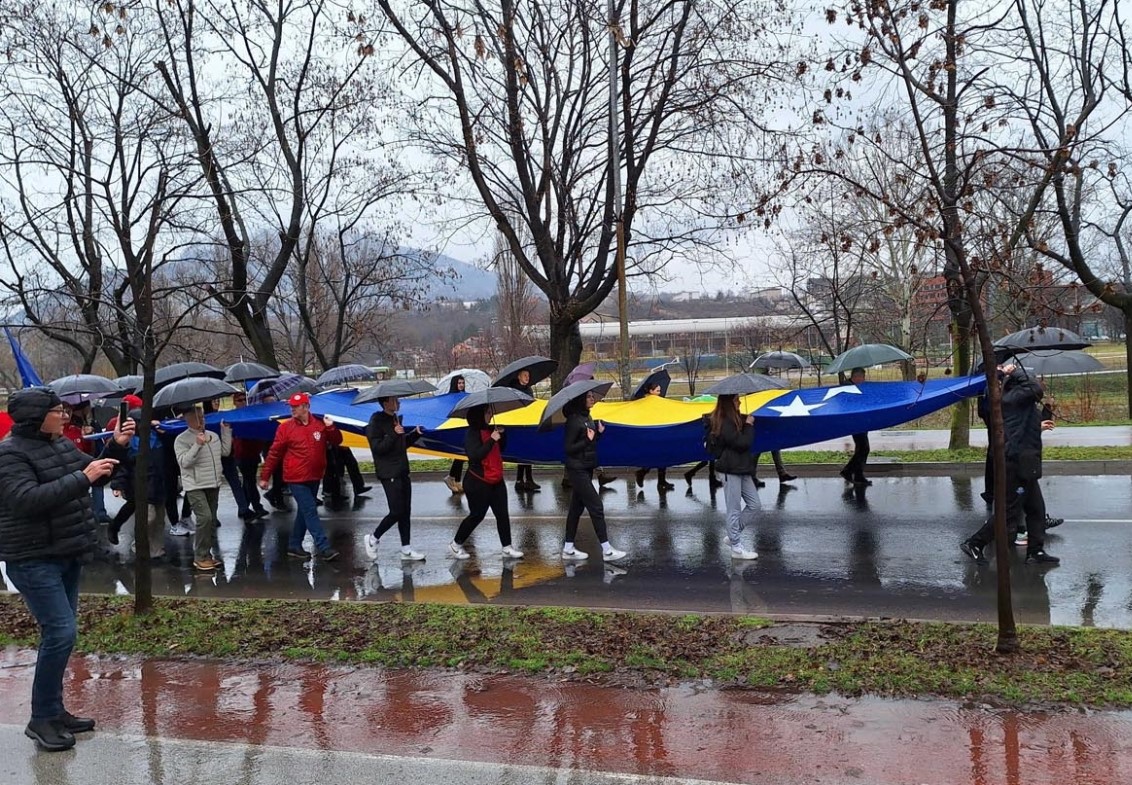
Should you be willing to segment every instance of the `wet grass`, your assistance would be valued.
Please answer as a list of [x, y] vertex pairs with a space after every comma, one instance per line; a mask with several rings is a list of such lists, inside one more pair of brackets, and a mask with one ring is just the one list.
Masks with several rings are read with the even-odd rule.
[[[1008, 657], [996, 654], [993, 626], [896, 622], [821, 626], [821, 643], [808, 648], [783, 645], [774, 638], [772, 623], [759, 617], [602, 612], [570, 608], [459, 607], [421, 604], [355, 604], [260, 600], [215, 600], [159, 599], [153, 614], [134, 617], [129, 598], [93, 596], [82, 598], [79, 650], [95, 653], [264, 660], [283, 659], [418, 668], [454, 668], [476, 671], [539, 674], [631, 684], [666, 684], [689, 679], [709, 679], [718, 687], [773, 689], [908, 697], [930, 695], [1013, 704], [1066, 704], [1095, 707], [1132, 707], [1132, 633], [1097, 629], [1032, 627], [1021, 630], [1023, 652]], [[35, 645], [37, 629], [18, 597], [0, 597], [0, 645]]]

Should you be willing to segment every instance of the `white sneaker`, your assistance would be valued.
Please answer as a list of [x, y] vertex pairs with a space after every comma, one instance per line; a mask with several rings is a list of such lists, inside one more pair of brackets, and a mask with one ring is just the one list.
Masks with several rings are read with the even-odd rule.
[[414, 551], [410, 549], [408, 552], [402, 550], [401, 555], [401, 561], [422, 561], [426, 558], [424, 554]]
[[465, 549], [454, 541], [448, 545], [448, 557], [460, 560], [466, 560], [470, 558], [470, 553], [465, 550]]
[[747, 550], [741, 547], [733, 547], [731, 550], [731, 558], [737, 560], [754, 560], [758, 558], [758, 553], [752, 550]]
[[610, 550], [603, 552], [603, 559], [608, 562], [613, 562], [621, 560], [627, 556], [627, 552], [618, 550], [614, 548], [610, 548]]
[[170, 535], [175, 537], [190, 536], [193, 532], [191, 531], [179, 521], [176, 523], [172, 524], [169, 530]]
[[190, 518], [183, 518], [180, 522], [181, 525], [187, 529], [190, 534], [196, 534], [196, 527], [194, 519]]
[[588, 554], [575, 548], [570, 550], [563, 549], [561, 556], [564, 561], [583, 561], [588, 558]]
[[376, 561], [378, 558], [378, 541], [373, 534], [366, 534], [364, 538], [364, 546], [367, 557], [372, 561]]
[[505, 559], [521, 559], [524, 557], [524, 553], [510, 545], [507, 545], [502, 550], [502, 557]]

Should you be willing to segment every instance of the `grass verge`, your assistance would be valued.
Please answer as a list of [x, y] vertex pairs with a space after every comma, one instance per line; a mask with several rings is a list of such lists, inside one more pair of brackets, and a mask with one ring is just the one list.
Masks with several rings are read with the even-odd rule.
[[[420, 604], [360, 604], [259, 600], [193, 600], [160, 598], [152, 615], [134, 617], [130, 598], [89, 596], [81, 602], [79, 651], [143, 656], [305, 660], [420, 668], [438, 667], [592, 678], [610, 683], [658, 685], [686, 679], [711, 679], [719, 686], [910, 697], [927, 695], [1010, 704], [1054, 704], [1122, 708], [1132, 707], [1132, 633], [1099, 629], [1029, 627], [1022, 629], [1023, 652], [1007, 657], [994, 654], [995, 631], [992, 626], [885, 622], [822, 626], [817, 644], [801, 648], [779, 643], [772, 622], [754, 617], [649, 614], [562, 608], [460, 607]], [[35, 645], [36, 627], [18, 597], [0, 597], [0, 644]]]

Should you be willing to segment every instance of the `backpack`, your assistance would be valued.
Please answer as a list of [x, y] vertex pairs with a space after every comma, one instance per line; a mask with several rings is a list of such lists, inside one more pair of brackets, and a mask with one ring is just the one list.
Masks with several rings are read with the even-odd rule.
[[711, 429], [710, 418], [705, 416], [703, 420], [704, 435], [702, 444], [705, 450], [712, 460], [717, 460], [721, 457], [723, 450], [723, 446], [720, 440], [711, 433]]

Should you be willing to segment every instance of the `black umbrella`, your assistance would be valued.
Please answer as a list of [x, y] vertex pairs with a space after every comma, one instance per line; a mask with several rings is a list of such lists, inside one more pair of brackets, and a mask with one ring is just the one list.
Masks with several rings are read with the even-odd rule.
[[489, 406], [494, 414], [516, 410], [530, 405], [535, 399], [531, 396], [515, 389], [504, 387], [495, 387], [466, 395], [449, 413], [448, 417], [465, 417], [471, 409], [482, 406]]
[[803, 369], [810, 367], [810, 362], [796, 353], [784, 351], [773, 351], [762, 354], [751, 363], [750, 369], [782, 370]]
[[367, 366], [356, 364], [345, 364], [328, 369], [316, 379], [317, 384], [324, 387], [329, 386], [343, 385], [353, 381], [373, 380], [377, 378], [375, 372]]
[[228, 366], [225, 370], [224, 381], [232, 383], [247, 382], [247, 381], [276, 378], [281, 375], [278, 370], [257, 362], [239, 362]]
[[1093, 356], [1080, 351], [1072, 350], [1064, 351], [1018, 353], [1014, 355], [1015, 361], [1028, 371], [1038, 375], [1054, 375], [1087, 373], [1104, 370], [1104, 365]]
[[666, 396], [671, 382], [671, 377], [668, 371], [664, 367], [650, 373], [640, 384], [632, 394], [631, 399], [634, 400], [645, 397], [653, 386], [659, 384], [661, 388], [661, 397]]
[[786, 383], [763, 374], [740, 373], [721, 380], [705, 390], [703, 394], [708, 395], [747, 395], [768, 390], [783, 389], [789, 387]]
[[351, 404], [358, 404], [377, 401], [383, 398], [410, 396], [437, 391], [436, 386], [426, 380], [418, 379], [390, 379], [381, 382], [367, 389], [360, 391]]
[[824, 368], [825, 373], [834, 373], [847, 371], [858, 367], [862, 368], [887, 363], [913, 360], [912, 356], [897, 347], [885, 344], [863, 344], [843, 352]]
[[584, 380], [569, 385], [558, 392], [549, 400], [539, 422], [539, 430], [547, 430], [566, 421], [562, 413], [563, 409], [573, 400], [582, 397], [591, 392], [599, 399], [604, 397], [613, 386], [612, 382], [599, 382], [595, 380]]
[[48, 384], [60, 397], [77, 395], [106, 396], [123, 393], [122, 388], [114, 382], [104, 377], [90, 374], [76, 374], [56, 379]]
[[1006, 336], [994, 342], [994, 348], [999, 349], [1009, 349], [1022, 352], [1046, 349], [1078, 350], [1086, 348], [1092, 345], [1088, 340], [1077, 334], [1063, 328], [1038, 326], [1019, 331]]
[[191, 378], [209, 378], [220, 380], [224, 378], [225, 374], [224, 370], [202, 362], [189, 361], [187, 362], [175, 363], [157, 370], [155, 376], [155, 386], [160, 387], [182, 379]]
[[533, 385], [549, 377], [557, 367], [557, 361], [539, 356], [530, 356], [511, 363], [503, 369], [492, 383], [494, 387], [510, 386], [517, 378], [519, 372], [525, 369], [531, 374], [529, 384]]
[[218, 379], [203, 377], [188, 377], [169, 383], [155, 394], [152, 407], [159, 409], [190, 405], [235, 394], [240, 391], [231, 385]]
[[289, 373], [284, 373], [273, 379], [265, 379], [258, 382], [248, 391], [248, 405], [263, 403], [265, 398], [272, 397], [279, 400], [295, 392], [317, 393], [320, 388], [314, 380], [297, 374]]
[[[142, 375], [126, 375], [117, 378], [113, 381], [117, 386], [121, 388], [124, 393], [138, 393], [142, 390], [144, 380]], [[112, 395], [106, 397], [113, 397]]]

